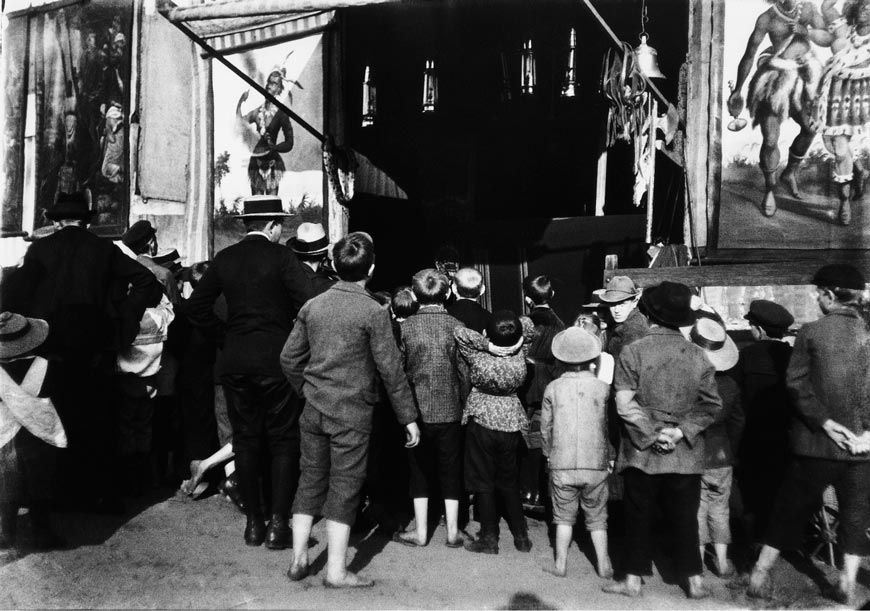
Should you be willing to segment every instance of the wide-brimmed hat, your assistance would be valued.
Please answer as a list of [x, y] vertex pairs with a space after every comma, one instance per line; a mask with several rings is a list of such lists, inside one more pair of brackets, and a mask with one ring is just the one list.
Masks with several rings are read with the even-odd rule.
[[615, 276], [608, 281], [605, 288], [593, 291], [593, 294], [599, 298], [602, 302], [611, 303], [618, 303], [636, 297], [640, 292], [633, 281], [628, 276]]
[[601, 354], [601, 343], [599, 339], [581, 327], [570, 327], [556, 334], [553, 340], [551, 349], [554, 357], [560, 361], [569, 364], [580, 364], [594, 359]]
[[181, 263], [181, 258], [176, 248], [159, 253], [151, 258], [153, 262], [169, 270], [176, 276], [183, 271], [183, 267]]
[[321, 255], [327, 253], [329, 246], [329, 240], [321, 223], [305, 223], [299, 225], [297, 229], [296, 236], [288, 239], [287, 244], [296, 255], [307, 256]]
[[53, 221], [71, 219], [84, 220], [89, 220], [96, 214], [96, 210], [90, 209], [90, 203], [85, 194], [81, 192], [69, 193], [60, 192], [53, 207], [45, 212], [45, 217]]
[[257, 195], [244, 198], [244, 213], [235, 216], [242, 219], [249, 218], [262, 218], [285, 217], [293, 216], [292, 214], [284, 212], [281, 198], [273, 195]]
[[0, 359], [9, 359], [17, 357], [32, 351], [43, 343], [48, 335], [49, 325], [45, 320], [34, 318], [29, 318], [11, 312], [5, 311], [0, 314]]
[[156, 230], [148, 220], [138, 220], [121, 236], [121, 241], [129, 248], [135, 252], [142, 251], [156, 234]]
[[645, 312], [652, 322], [661, 324], [671, 327], [680, 327], [694, 324], [695, 314], [691, 307], [692, 290], [684, 284], [667, 281], [664, 281], [659, 285], [645, 289], [641, 297], [641, 302]]
[[824, 266], [817, 271], [813, 278], [813, 284], [822, 287], [834, 287], [846, 289], [863, 290], [866, 288], [866, 280], [861, 272], [853, 266], [846, 264], [832, 264]]
[[743, 317], [751, 323], [766, 329], [778, 330], [785, 331], [794, 323], [794, 316], [784, 307], [772, 301], [766, 300], [753, 300], [750, 304], [748, 313]]
[[708, 359], [717, 371], [726, 371], [734, 367], [738, 363], [739, 353], [735, 343], [727, 333], [725, 328], [720, 322], [708, 316], [699, 316], [690, 332], [690, 338], [693, 343], [703, 349]]

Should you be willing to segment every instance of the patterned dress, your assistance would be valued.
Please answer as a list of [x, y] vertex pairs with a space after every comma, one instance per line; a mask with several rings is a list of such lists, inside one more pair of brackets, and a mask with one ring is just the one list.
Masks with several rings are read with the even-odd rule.
[[812, 125], [824, 136], [854, 135], [865, 133], [870, 125], [870, 33], [862, 36], [852, 27], [847, 39], [848, 43], [827, 61], [823, 75]]

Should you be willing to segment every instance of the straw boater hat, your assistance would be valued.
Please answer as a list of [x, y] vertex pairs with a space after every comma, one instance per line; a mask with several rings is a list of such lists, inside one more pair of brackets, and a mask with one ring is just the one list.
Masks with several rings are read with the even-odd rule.
[[667, 281], [663, 281], [660, 285], [645, 289], [640, 300], [645, 312], [652, 322], [662, 324], [671, 327], [680, 327], [692, 325], [695, 319], [695, 312], [691, 307], [692, 290], [684, 284]]
[[243, 213], [239, 215], [235, 215], [236, 218], [247, 219], [263, 218], [286, 217], [294, 216], [292, 214], [284, 212], [281, 198], [273, 195], [256, 195], [245, 198]]
[[580, 364], [596, 358], [601, 354], [601, 343], [599, 339], [581, 327], [570, 327], [556, 334], [553, 340], [551, 349], [554, 357], [560, 361], [569, 364]]
[[617, 303], [631, 299], [635, 297], [640, 293], [635, 284], [628, 276], [615, 276], [608, 281], [606, 288], [593, 291], [593, 294], [599, 298], [602, 302], [611, 303]]
[[702, 315], [698, 317], [690, 332], [690, 338], [693, 343], [703, 349], [708, 359], [717, 371], [726, 371], [734, 367], [738, 363], [739, 353], [736, 345], [727, 333], [724, 326], [712, 317]]
[[81, 220], [90, 220], [96, 214], [96, 210], [90, 209], [90, 204], [85, 194], [80, 192], [72, 193], [66, 193], [60, 192], [52, 209], [45, 212], [45, 217], [53, 221], [78, 219]]
[[49, 327], [45, 320], [26, 317], [6, 311], [0, 314], [0, 360], [8, 360], [25, 354], [33, 350], [42, 344], [48, 335]]
[[329, 240], [321, 223], [310, 223], [306, 222], [299, 225], [297, 229], [296, 236], [288, 239], [287, 244], [297, 255], [304, 256], [313, 256], [326, 254], [329, 248]]

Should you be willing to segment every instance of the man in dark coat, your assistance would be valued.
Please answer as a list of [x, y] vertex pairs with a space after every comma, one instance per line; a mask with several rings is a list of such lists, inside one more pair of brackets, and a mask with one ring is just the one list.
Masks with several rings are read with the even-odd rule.
[[60, 194], [53, 209], [45, 213], [55, 224], [56, 232], [33, 243], [25, 255], [22, 267], [13, 274], [3, 296], [7, 309], [48, 321], [51, 333], [40, 349], [51, 361], [46, 386], [68, 433], [70, 459], [63, 462], [68, 471], [61, 478], [78, 498], [69, 498], [95, 510], [120, 511], [115, 478], [110, 471], [114, 441], [111, 431], [114, 418], [109, 390], [118, 350], [130, 345], [138, 333], [139, 323], [146, 308], [158, 305], [162, 289], [153, 274], [140, 264], [126, 256], [110, 241], [88, 232], [86, 228], [95, 211], [90, 209], [83, 194]]
[[[228, 316], [223, 347], [218, 362], [219, 375], [226, 397], [229, 417], [233, 428], [233, 444], [238, 482], [247, 517], [245, 544], [256, 546], [265, 542], [268, 549], [284, 549], [290, 544], [289, 509], [299, 478], [299, 420], [302, 404], [283, 375], [279, 363], [281, 350], [292, 329], [297, 312], [312, 293], [311, 285], [301, 264], [291, 250], [278, 244], [285, 216], [280, 198], [273, 196], [253, 196], [245, 199], [243, 219], [248, 233], [240, 242], [219, 252], [187, 302], [185, 310], [192, 324], [220, 329], [221, 324], [214, 311], [214, 303], [222, 293], [226, 299]], [[264, 476], [264, 482], [271, 481], [271, 516], [267, 530], [264, 521], [259, 480], [266, 457], [271, 458], [270, 475]]]
[[817, 301], [824, 317], [800, 328], [785, 379], [795, 407], [790, 433], [793, 457], [776, 497], [761, 551], [752, 572], [747, 593], [755, 597], [767, 597], [770, 580], [770, 571], [782, 550], [799, 548], [806, 525], [820, 505], [825, 488], [833, 486], [837, 496], [840, 516], [838, 542], [844, 554], [839, 583], [828, 593], [838, 602], [855, 607], [858, 570], [863, 559], [870, 555], [870, 542], [865, 532], [870, 521], [870, 368], [870, 328], [861, 311], [865, 307], [866, 281], [862, 273], [851, 265], [827, 265], [818, 270], [813, 279]]
[[288, 239], [287, 245], [296, 255], [299, 260], [303, 263], [303, 267], [312, 285], [313, 297], [324, 292], [337, 282], [337, 278], [330, 276], [325, 270], [325, 263], [328, 255], [329, 241], [321, 223], [303, 223], [298, 226], [296, 236]]

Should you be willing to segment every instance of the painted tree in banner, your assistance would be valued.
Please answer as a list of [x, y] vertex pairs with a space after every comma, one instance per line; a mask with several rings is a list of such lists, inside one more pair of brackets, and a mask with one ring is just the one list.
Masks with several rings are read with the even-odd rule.
[[228, 151], [225, 151], [218, 155], [214, 164], [214, 181], [218, 188], [220, 195], [219, 199], [220, 203], [220, 209], [222, 213], [226, 214], [226, 209], [221, 183], [224, 177], [230, 172], [229, 163], [230, 155]]

